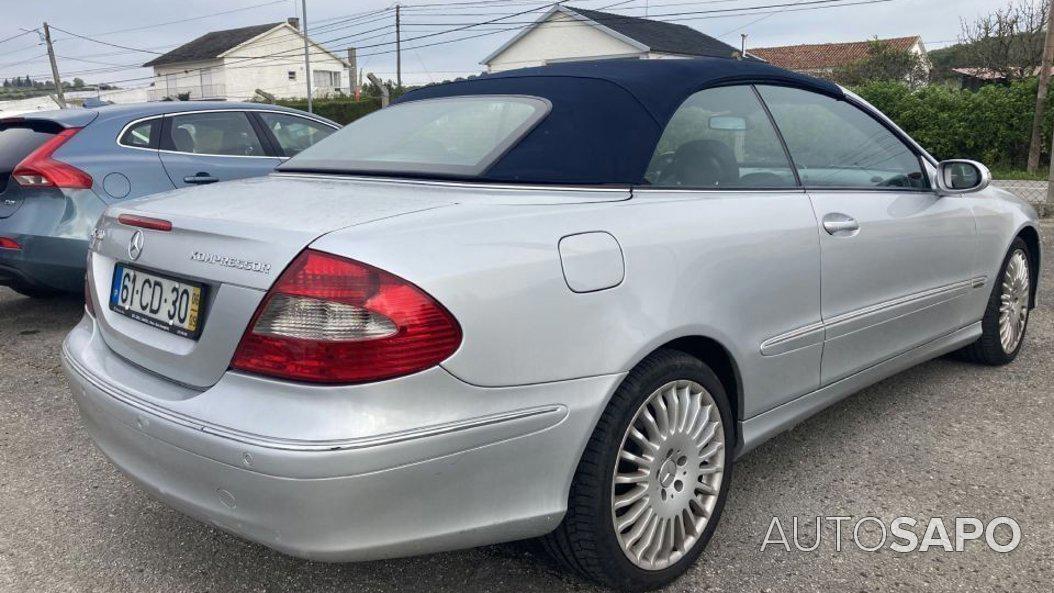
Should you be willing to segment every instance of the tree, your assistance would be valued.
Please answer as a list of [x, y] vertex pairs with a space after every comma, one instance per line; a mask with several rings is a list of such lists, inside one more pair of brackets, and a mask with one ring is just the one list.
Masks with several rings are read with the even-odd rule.
[[79, 89], [84, 87], [85, 83], [82, 79], [78, 78], [74, 78], [72, 84], [73, 88], [75, 88]]
[[869, 42], [867, 58], [837, 69], [832, 74], [832, 79], [846, 86], [855, 86], [871, 82], [893, 81], [905, 82], [911, 86], [917, 86], [927, 81], [927, 70], [922, 58], [911, 51], [898, 49], [876, 38]]
[[984, 69], [999, 75], [1009, 82], [1033, 76], [1041, 63], [1044, 44], [1044, 29], [1047, 18], [1047, 0], [1009, 0], [1007, 6], [992, 13], [978, 18], [972, 23], [962, 22], [959, 42], [967, 45], [966, 56], [972, 63], [973, 67]]

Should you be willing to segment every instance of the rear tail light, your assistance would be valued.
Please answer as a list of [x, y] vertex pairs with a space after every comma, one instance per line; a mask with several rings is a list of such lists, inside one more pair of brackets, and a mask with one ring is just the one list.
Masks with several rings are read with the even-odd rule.
[[460, 326], [450, 313], [430, 296], [411, 283], [387, 272], [356, 261], [306, 249], [290, 264], [260, 305], [238, 347], [232, 362], [233, 369], [293, 380], [322, 383], [360, 383], [393, 378], [431, 368], [450, 356], [460, 345], [462, 337]]
[[16, 166], [12, 175], [22, 187], [51, 187], [75, 189], [91, 189], [93, 182], [92, 177], [87, 173], [71, 165], [53, 159], [52, 155], [82, 128], [69, 128], [63, 130], [47, 141], [32, 152]]
[[16, 249], [20, 250], [21, 246], [18, 242], [13, 239], [6, 237], [0, 237], [0, 248], [9, 249]]

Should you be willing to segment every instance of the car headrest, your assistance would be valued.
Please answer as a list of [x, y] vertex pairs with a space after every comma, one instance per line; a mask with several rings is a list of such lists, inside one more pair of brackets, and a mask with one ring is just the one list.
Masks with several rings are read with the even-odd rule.
[[740, 178], [739, 165], [731, 148], [725, 143], [710, 139], [701, 139], [687, 142], [678, 147], [673, 156], [670, 167], [670, 180], [678, 185], [694, 187], [718, 187], [736, 184]]
[[187, 129], [181, 127], [177, 127], [172, 129], [172, 139], [176, 150], [183, 152], [194, 152], [195, 144], [193, 138]]

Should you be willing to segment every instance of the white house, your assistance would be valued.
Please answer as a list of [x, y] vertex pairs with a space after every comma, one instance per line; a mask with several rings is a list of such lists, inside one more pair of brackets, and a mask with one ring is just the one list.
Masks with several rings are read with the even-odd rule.
[[[685, 25], [573, 7], [558, 4], [487, 57], [481, 63], [490, 72], [544, 65], [555, 62], [617, 58], [659, 59], [704, 56], [732, 58], [741, 55], [737, 48]], [[755, 59], [748, 54], [747, 59]]]
[[[299, 28], [299, 20], [294, 18], [286, 21], [207, 33], [144, 64], [154, 69], [154, 79], [149, 100], [188, 98], [192, 100], [247, 100], [255, 97], [257, 89], [281, 98], [306, 97], [306, 80], [304, 66], [304, 38]], [[352, 81], [345, 61], [314, 42], [309, 42], [313, 94], [323, 96], [339, 90], [347, 93]]]

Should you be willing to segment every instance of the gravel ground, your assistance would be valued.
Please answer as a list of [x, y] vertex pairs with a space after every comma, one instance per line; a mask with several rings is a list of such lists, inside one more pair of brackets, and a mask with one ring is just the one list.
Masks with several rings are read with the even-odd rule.
[[[1054, 592], [1054, 405], [1054, 307], [1049, 296], [1032, 317], [1028, 341], [1017, 363], [1001, 369], [979, 367], [945, 359], [930, 362], [865, 390], [760, 447], [737, 466], [723, 521], [703, 558], [671, 591], [1037, 591]], [[0, 289], [0, 591], [238, 592], [243, 591], [592, 591], [596, 588], [561, 571], [530, 542], [398, 560], [344, 565], [314, 563], [286, 557], [181, 516], [140, 492], [96, 451], [81, 427], [58, 363], [61, 338], [81, 315], [81, 305], [74, 300], [35, 302]], [[920, 553], [864, 552], [851, 545], [851, 533], [843, 533], [841, 552], [836, 551], [831, 521], [827, 523], [817, 552], [786, 551], [779, 545], [760, 549], [774, 515], [787, 527], [795, 515], [804, 521], [802, 544], [813, 542], [815, 516], [915, 517], [923, 525], [932, 517], [976, 516], [986, 521], [1002, 514], [1021, 524], [1021, 544], [1011, 553], [997, 553], [974, 541], [963, 554], [934, 549]], [[1047, 254], [1054, 254], [1054, 223], [1046, 223]], [[1043, 278], [1045, 295], [1052, 295], [1051, 265]], [[870, 528], [860, 535], [865, 544], [878, 542]]]

